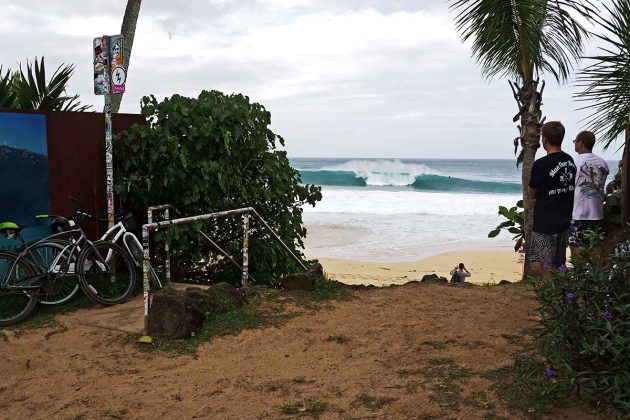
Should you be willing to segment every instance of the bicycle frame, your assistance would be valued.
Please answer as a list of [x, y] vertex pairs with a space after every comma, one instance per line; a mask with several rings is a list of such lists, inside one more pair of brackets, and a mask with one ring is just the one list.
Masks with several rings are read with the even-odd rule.
[[108, 240], [108, 238], [114, 231], [118, 230], [112, 238], [111, 241], [112, 242], [116, 243], [120, 238], [120, 237], [124, 235], [127, 231], [122, 222], [123, 221], [120, 221], [107, 230], [101, 237], [100, 240]]
[[[119, 221], [105, 232], [100, 239], [102, 241], [109, 241], [113, 243], [118, 243], [119, 239], [124, 238], [128, 235], [130, 235], [137, 239], [135, 235], [127, 230], [122, 221]], [[137, 261], [133, 253], [125, 240], [122, 240], [122, 245], [129, 255], [130, 255], [136, 266], [140, 267], [143, 261]]]
[[[28, 262], [27, 254], [30, 254], [31, 249], [37, 246], [63, 236], [68, 236], [78, 234], [80, 238], [71, 240], [70, 253], [66, 260], [71, 262], [73, 257], [77, 257], [81, 251], [80, 245], [86, 243], [96, 252], [96, 249], [86, 236], [82, 229], [78, 228], [53, 234], [36, 242], [29, 245], [18, 254], [16, 258], [4, 279], [0, 279], [0, 288], [7, 290], [13, 290], [36, 289], [41, 286], [22, 286], [8, 285], [9, 279], [16, 268], [19, 262], [23, 259]], [[69, 272], [70, 267], [60, 267], [59, 271], [54, 270], [62, 255], [60, 254], [55, 259], [45, 274], [63, 275]], [[97, 256], [99, 254], [95, 252]]]

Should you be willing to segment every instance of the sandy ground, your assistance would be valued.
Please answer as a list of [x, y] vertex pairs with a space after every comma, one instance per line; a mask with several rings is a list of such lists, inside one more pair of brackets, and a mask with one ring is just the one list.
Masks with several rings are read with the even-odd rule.
[[[318, 416], [323, 419], [436, 419], [524, 418], [522, 413], [512, 412], [497, 396], [499, 390], [493, 377], [499, 368], [510, 366], [510, 354], [522, 348], [534, 323], [527, 320], [527, 310], [534, 305], [531, 289], [523, 284], [488, 287], [455, 287], [415, 284], [399, 287], [351, 291], [352, 298], [288, 320], [278, 327], [265, 327], [218, 338], [199, 347], [197, 356], [175, 356], [158, 352], [144, 353], [125, 340], [123, 331], [142, 326], [142, 297], [116, 307], [82, 310], [57, 317], [57, 325], [24, 331], [6, 329], [0, 336], [0, 418], [14, 419], [171, 418], [251, 419], [276, 419]], [[595, 418], [578, 406], [555, 410], [549, 418]]]
[[386, 262], [380, 263], [348, 260], [328, 258], [319, 258], [328, 276], [348, 284], [372, 284], [378, 286], [384, 286], [392, 284], [403, 284], [411, 280], [420, 280], [425, 274], [436, 274], [450, 279], [449, 273], [458, 263], [463, 262], [472, 275], [467, 281], [478, 284], [496, 284], [503, 280], [507, 280], [512, 282], [519, 281], [522, 277], [523, 264], [519, 262], [518, 254], [510, 250], [495, 250], [477, 251], [468, 250], [456, 252], [448, 252], [412, 262]]

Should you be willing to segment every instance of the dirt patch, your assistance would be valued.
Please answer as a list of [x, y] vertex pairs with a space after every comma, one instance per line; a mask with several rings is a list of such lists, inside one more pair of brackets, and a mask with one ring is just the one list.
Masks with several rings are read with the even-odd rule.
[[[379, 418], [423, 419], [440, 418], [482, 419], [525, 418], [526, 413], [511, 410], [497, 388], [498, 381], [509, 373], [510, 354], [523, 348], [531, 339], [528, 332], [534, 324], [527, 319], [527, 311], [535, 306], [531, 289], [524, 285], [466, 288], [412, 285], [403, 287], [352, 291], [352, 300], [331, 303], [320, 309], [287, 319], [280, 325], [247, 330], [235, 335], [220, 337], [200, 346], [192, 356], [139, 351], [122, 332], [96, 326], [98, 322], [77, 320], [98, 317], [98, 307], [58, 316], [56, 325], [19, 332], [6, 329], [0, 339], [0, 411], [5, 418], [150, 418], [165, 416], [172, 418]], [[581, 404], [553, 411], [552, 418], [593, 418]]]

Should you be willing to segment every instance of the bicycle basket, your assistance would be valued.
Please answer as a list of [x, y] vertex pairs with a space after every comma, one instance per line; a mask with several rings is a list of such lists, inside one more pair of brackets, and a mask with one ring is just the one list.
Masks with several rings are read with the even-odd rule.
[[138, 226], [134, 217], [132, 213], [128, 212], [121, 214], [120, 220], [127, 231], [137, 229]]

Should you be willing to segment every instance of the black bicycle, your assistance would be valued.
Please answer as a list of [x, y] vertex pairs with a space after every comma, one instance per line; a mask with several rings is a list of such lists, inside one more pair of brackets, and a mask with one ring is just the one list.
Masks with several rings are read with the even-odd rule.
[[[30, 315], [36, 306], [40, 297], [62, 288], [68, 278], [78, 277], [80, 286], [89, 298], [102, 305], [111, 305], [125, 302], [131, 295], [134, 289], [136, 278], [134, 263], [128, 253], [122, 248], [114, 243], [106, 241], [91, 242], [80, 227], [76, 226], [74, 220], [52, 215], [54, 234], [28, 246], [19, 253], [0, 251], [0, 326], [12, 325], [20, 322]], [[63, 243], [46, 270], [34, 266], [28, 256], [32, 251], [44, 243]], [[62, 239], [68, 242], [57, 242]]]

